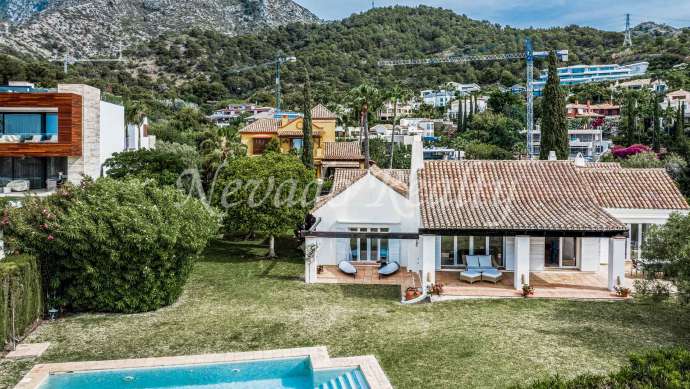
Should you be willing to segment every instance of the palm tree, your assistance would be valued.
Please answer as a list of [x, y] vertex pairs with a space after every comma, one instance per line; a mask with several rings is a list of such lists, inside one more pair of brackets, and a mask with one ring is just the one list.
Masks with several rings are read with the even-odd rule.
[[383, 96], [379, 89], [369, 84], [364, 83], [352, 89], [351, 89], [348, 95], [353, 108], [360, 112], [360, 119], [365, 138], [364, 143], [365, 165], [368, 170], [369, 166], [370, 160], [369, 145], [369, 121], [368, 117], [370, 112], [377, 112], [382, 106], [384, 101]]
[[396, 84], [394, 87], [387, 91], [386, 96], [388, 100], [393, 100], [394, 104], [394, 112], [393, 125], [391, 133], [391, 143], [389, 168], [392, 169], [393, 168], [394, 146], [394, 137], [395, 129], [398, 119], [398, 106], [399, 102], [408, 100], [414, 95], [411, 91], [403, 88]]

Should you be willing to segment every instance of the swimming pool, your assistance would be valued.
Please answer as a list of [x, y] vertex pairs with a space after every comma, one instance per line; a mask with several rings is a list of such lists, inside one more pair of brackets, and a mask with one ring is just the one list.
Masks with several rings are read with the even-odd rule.
[[15, 388], [46, 389], [157, 389], [356, 389], [392, 388], [374, 357], [329, 358], [324, 347], [255, 352], [109, 361], [78, 362], [57, 364], [36, 365]]

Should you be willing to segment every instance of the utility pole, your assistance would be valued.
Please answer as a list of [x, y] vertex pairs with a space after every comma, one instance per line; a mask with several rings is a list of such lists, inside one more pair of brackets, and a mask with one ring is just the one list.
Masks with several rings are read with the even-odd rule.
[[633, 46], [630, 26], [630, 15], [628, 12], [626, 15], [626, 25], [624, 41], [624, 46], [628, 47], [632, 47]]

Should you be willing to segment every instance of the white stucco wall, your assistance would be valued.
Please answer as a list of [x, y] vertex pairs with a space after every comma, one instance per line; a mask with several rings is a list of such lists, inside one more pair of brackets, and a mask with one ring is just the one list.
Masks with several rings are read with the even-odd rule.
[[580, 243], [579, 260], [579, 266], [581, 271], [595, 272], [599, 270], [600, 260], [600, 252], [601, 238], [595, 237], [586, 237], [578, 239]]
[[[369, 173], [344, 191], [314, 212], [314, 216], [320, 220], [314, 231], [348, 231], [348, 227], [388, 228], [390, 232], [418, 233], [418, 227], [417, 206]], [[349, 238], [319, 238], [315, 241], [319, 246], [316, 259], [319, 264], [336, 264], [341, 261], [349, 259], [350, 242]], [[402, 266], [418, 267], [418, 249], [416, 240], [392, 240], [389, 243], [390, 260], [398, 260]]]
[[678, 212], [687, 216], [688, 211], [682, 211], [662, 209], [605, 209], [608, 213], [620, 221], [625, 224], [634, 224], [638, 223], [651, 224], [665, 224], [669, 218], [671, 214]]
[[116, 152], [122, 152], [125, 148], [125, 112], [123, 106], [101, 101], [100, 104], [100, 152], [99, 161], [101, 165]]

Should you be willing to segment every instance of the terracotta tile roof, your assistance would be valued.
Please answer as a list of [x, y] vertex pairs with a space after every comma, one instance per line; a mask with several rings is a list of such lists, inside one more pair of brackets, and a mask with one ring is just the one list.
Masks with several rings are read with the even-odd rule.
[[[290, 137], [301, 137], [303, 136], [303, 132], [302, 130], [294, 129], [278, 129], [277, 133], [278, 133], [279, 136]], [[312, 129], [312, 136], [316, 137], [320, 137], [322, 135], [322, 131], [317, 129]]]
[[604, 169], [610, 169], [608, 170], [614, 169], [619, 170], [617, 169], [622, 169], [622, 166], [617, 162], [587, 162], [585, 167], [587, 168]]
[[323, 105], [321, 104], [317, 104], [311, 111], [312, 119], [335, 119], [337, 118], [335, 114]]
[[364, 160], [364, 159], [359, 142], [356, 141], [352, 142], [324, 142], [324, 160]]
[[239, 131], [241, 133], [276, 133], [278, 129], [278, 125], [279, 121], [276, 119], [259, 119], [246, 126]]
[[592, 193], [587, 185], [583, 185], [573, 163], [568, 161], [427, 161], [419, 173], [422, 228], [431, 229], [488, 230], [539, 231], [554, 230], [580, 232], [623, 232], [626, 227], [598, 206]]
[[[344, 191], [353, 184], [368, 174], [366, 169], [335, 169], [333, 185], [331, 191], [328, 195], [319, 197], [317, 200], [312, 212], [318, 209], [335, 197]], [[409, 191], [409, 169], [389, 169], [383, 170], [373, 165], [370, 171], [372, 175], [384, 183], [403, 196], [408, 197]]]
[[682, 210], [690, 209], [687, 202], [674, 182], [664, 169], [619, 169], [578, 169], [578, 173], [591, 189], [598, 204], [604, 208], [655, 209]]

